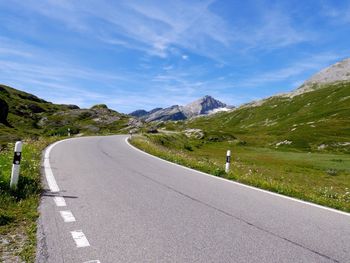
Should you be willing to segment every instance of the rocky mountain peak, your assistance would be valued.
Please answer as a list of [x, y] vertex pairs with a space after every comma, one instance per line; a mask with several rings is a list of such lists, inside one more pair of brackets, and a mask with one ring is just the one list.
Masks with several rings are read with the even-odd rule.
[[183, 107], [183, 111], [184, 113], [188, 118], [199, 115], [208, 114], [209, 112], [219, 108], [223, 108], [227, 106], [226, 104], [219, 101], [208, 95], [205, 96], [195, 101], [184, 106]]
[[350, 81], [350, 58], [347, 58], [328, 67], [315, 74], [309, 79], [304, 82], [302, 86], [301, 86], [296, 90], [298, 93], [302, 93], [307, 92], [313, 90], [318, 86], [324, 84], [328, 84], [340, 81]]

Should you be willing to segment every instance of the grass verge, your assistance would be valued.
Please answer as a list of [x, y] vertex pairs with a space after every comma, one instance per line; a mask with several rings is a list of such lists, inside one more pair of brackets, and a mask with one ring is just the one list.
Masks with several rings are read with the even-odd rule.
[[36, 221], [39, 215], [37, 210], [40, 199], [40, 195], [42, 191], [40, 170], [41, 164], [41, 154], [45, 147], [59, 139], [54, 137], [36, 140], [25, 140], [23, 147], [21, 167], [19, 180], [17, 190], [13, 190], [9, 188], [14, 144], [8, 144], [5, 148], [0, 151], [0, 262], [35, 262], [36, 238]]
[[[232, 145], [228, 142], [207, 142], [199, 140], [192, 140], [180, 135], [174, 135], [154, 134], [156, 135], [135, 136], [130, 140], [131, 144], [142, 150], [166, 160], [214, 175], [281, 194], [341, 210], [350, 212], [350, 156], [346, 154], [314, 154], [302, 152], [292, 152], [263, 148], [257, 148], [238, 145]], [[224, 170], [225, 154], [227, 149], [233, 150], [233, 159], [230, 172], [226, 174]]]

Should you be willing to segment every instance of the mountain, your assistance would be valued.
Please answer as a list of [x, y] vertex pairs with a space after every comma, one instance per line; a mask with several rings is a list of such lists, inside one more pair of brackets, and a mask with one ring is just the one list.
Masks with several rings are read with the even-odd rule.
[[350, 153], [350, 77], [349, 58], [321, 71], [305, 82], [302, 86], [291, 93], [281, 96], [274, 96], [257, 102], [244, 105], [231, 111], [203, 117], [190, 119], [175, 126], [171, 124], [163, 124], [167, 128], [182, 131], [189, 129], [201, 129], [208, 140], [221, 141], [226, 141], [230, 138], [237, 137], [237, 142], [252, 146], [258, 146], [278, 148], [283, 147], [305, 151], [338, 151]]
[[140, 118], [142, 117], [151, 115], [151, 114], [160, 110], [162, 110], [162, 108], [156, 108], [149, 111], [141, 110], [137, 110], [133, 112], [129, 113], [129, 115], [135, 117]]
[[225, 108], [227, 105], [217, 100], [212, 97], [208, 95], [204, 97], [186, 105], [182, 108], [184, 115], [188, 118], [194, 117], [200, 115], [205, 115], [209, 114], [213, 110], [221, 108]]
[[91, 134], [112, 132], [110, 133], [120, 132], [124, 129], [129, 128], [128, 124], [130, 117], [112, 110], [105, 105], [101, 104], [88, 109], [81, 109], [75, 105], [70, 105], [54, 104], [41, 99], [36, 96], [4, 85], [0, 85], [0, 143], [17, 140], [22, 138], [35, 137], [46, 135], [63, 135], [67, 134], [68, 127], [72, 134], [80, 133]]
[[159, 121], [173, 121], [182, 120], [186, 119], [186, 117], [182, 111], [182, 107], [177, 105], [173, 105], [173, 106], [164, 109], [160, 109], [156, 111], [151, 112], [150, 114], [146, 116], [145, 120], [146, 122]]
[[129, 115], [143, 119], [147, 122], [158, 121], [166, 121], [173, 120], [171, 121], [183, 120], [191, 118], [202, 115], [207, 115], [221, 110], [224, 111], [229, 109], [227, 105], [217, 100], [210, 96], [206, 96], [202, 98], [188, 104], [184, 106], [174, 105], [170, 107], [166, 108], [156, 108], [148, 112], [144, 110], [138, 110], [131, 113]]
[[322, 88], [325, 84], [329, 84], [333, 83], [338, 82], [350, 81], [350, 58], [347, 58], [328, 67], [322, 70], [314, 75], [309, 79], [304, 82], [299, 88], [292, 92], [293, 95], [301, 94], [310, 91], [314, 90], [318, 88]]
[[144, 110], [138, 110], [134, 111], [128, 114], [130, 115], [134, 117], [135, 117], [139, 118], [144, 116], [148, 114], [148, 112]]

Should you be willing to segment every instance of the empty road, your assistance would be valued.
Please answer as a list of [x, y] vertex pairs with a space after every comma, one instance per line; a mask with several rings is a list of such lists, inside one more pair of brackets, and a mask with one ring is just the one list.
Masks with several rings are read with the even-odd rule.
[[146, 154], [130, 146], [125, 140], [128, 136], [109, 136], [107, 137], [87, 137], [63, 141], [50, 147], [46, 152], [43, 164], [44, 181], [47, 189], [41, 201], [38, 235], [37, 262], [87, 262], [91, 263], [140, 262], [326, 262], [350, 262], [350, 218], [349, 214], [334, 211], [237, 184], [172, 164]]

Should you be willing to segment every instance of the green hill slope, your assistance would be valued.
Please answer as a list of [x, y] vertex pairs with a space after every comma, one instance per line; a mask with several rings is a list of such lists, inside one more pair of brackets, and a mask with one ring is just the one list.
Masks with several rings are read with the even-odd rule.
[[119, 132], [124, 128], [128, 127], [129, 117], [107, 108], [107, 105], [97, 105], [89, 109], [81, 109], [77, 106], [73, 105], [61, 105], [48, 102], [33, 95], [4, 85], [0, 85], [1, 117], [7, 115], [6, 120], [0, 120], [0, 144], [26, 137], [37, 137], [41, 135], [66, 135], [69, 127], [72, 134], [77, 133], [91, 134], [102, 133], [115, 133]]
[[321, 150], [350, 152], [350, 82], [345, 82], [341, 83], [329, 84], [316, 90], [292, 97], [284, 96], [277, 96], [269, 98], [256, 105], [247, 105], [230, 112], [222, 113], [206, 117], [197, 118], [177, 125], [169, 123], [165, 125], [170, 129], [198, 128], [204, 130], [206, 139], [211, 140], [229, 140], [236, 137], [241, 142], [254, 146], [283, 147], [296, 149], [304, 151], [316, 151]]

